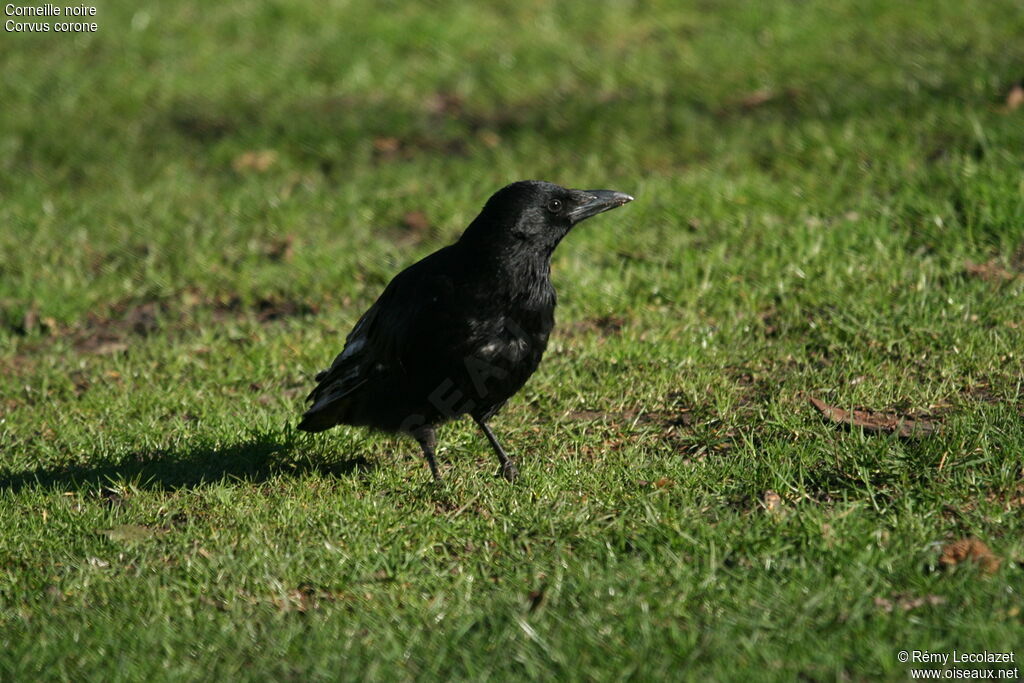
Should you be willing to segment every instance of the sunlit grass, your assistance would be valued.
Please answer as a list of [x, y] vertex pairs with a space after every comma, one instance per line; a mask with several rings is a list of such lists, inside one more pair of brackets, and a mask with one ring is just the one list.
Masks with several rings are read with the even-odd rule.
[[[1000, 108], [1024, 61], [1024, 17], [1013, 3], [906, 5], [887, 3], [481, 3], [448, 6], [170, 2], [102, 7], [96, 35], [4, 35], [0, 56], [0, 526], [0, 678], [16, 680], [513, 678], [620, 679], [905, 679], [899, 649], [1012, 651], [1021, 633], [1022, 473], [1021, 367], [1024, 114]], [[559, 323], [541, 370], [493, 423], [524, 475], [514, 487], [492, 477], [497, 463], [470, 424], [445, 426], [438, 457], [447, 484], [435, 488], [413, 442], [350, 429], [310, 437], [292, 431], [313, 374], [333, 358], [351, 325], [398, 270], [455, 238], [494, 189], [522, 177], [631, 192], [638, 201], [580, 226], [554, 255]], [[938, 434], [915, 440], [836, 429], [813, 411], [807, 399], [937, 420]], [[975, 535], [1001, 560], [994, 574], [970, 562], [945, 570], [938, 560], [944, 543]]]

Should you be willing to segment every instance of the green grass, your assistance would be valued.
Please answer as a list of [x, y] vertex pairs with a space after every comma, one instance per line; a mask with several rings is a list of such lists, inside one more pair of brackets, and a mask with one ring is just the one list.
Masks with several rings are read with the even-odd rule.
[[[1010, 651], [1021, 646], [1023, 541], [1024, 110], [1002, 111], [1003, 97], [1024, 72], [1024, 16], [1015, 2], [811, 2], [366, 3], [104, 3], [96, 35], [4, 34], [0, 50], [0, 680], [548, 678], [572, 679], [906, 679], [898, 650]], [[492, 424], [523, 471], [514, 487], [494, 478], [494, 456], [469, 423], [441, 430], [443, 486], [435, 488], [413, 442], [343, 428], [313, 438], [292, 431], [312, 374], [332, 359], [351, 325], [396, 271], [455, 238], [494, 189], [520, 177], [633, 192], [638, 201], [579, 227], [554, 256], [560, 323], [540, 371]], [[827, 425], [809, 404], [812, 395], [839, 406], [935, 417], [940, 433], [913, 441]], [[968, 561], [947, 569], [938, 560], [945, 543], [974, 535], [1002, 561], [994, 573]], [[266, 170], [242, 168], [242, 154], [272, 150]], [[430, 230], [403, 229], [403, 215], [424, 211]], [[990, 264], [995, 277], [972, 276], [966, 263]], [[767, 491], [779, 493], [781, 508], [765, 510]]]

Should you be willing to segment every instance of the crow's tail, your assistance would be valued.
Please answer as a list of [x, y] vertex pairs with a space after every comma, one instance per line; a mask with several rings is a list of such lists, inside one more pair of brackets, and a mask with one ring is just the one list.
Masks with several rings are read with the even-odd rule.
[[348, 416], [354, 392], [366, 383], [366, 380], [355, 382], [340, 382], [325, 379], [311, 393], [308, 399], [313, 401], [313, 405], [303, 414], [303, 418], [297, 426], [299, 430], [310, 432], [321, 432], [342, 423], [348, 422]]
[[304, 413], [302, 419], [296, 427], [300, 430], [313, 433], [324, 431], [340, 423], [339, 415], [340, 411], [336, 409], [330, 410], [331, 406], [327, 406], [317, 409], [311, 408]]

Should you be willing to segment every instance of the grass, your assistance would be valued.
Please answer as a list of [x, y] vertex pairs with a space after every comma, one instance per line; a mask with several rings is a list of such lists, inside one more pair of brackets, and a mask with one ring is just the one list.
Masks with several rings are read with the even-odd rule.
[[[6, 680], [542, 678], [587, 679], [905, 679], [898, 650], [1012, 651], [1021, 644], [1024, 541], [1021, 396], [1024, 310], [1024, 113], [1000, 108], [1024, 61], [1024, 17], [1014, 3], [656, 2], [525, 3], [496, 1], [484, 4], [276, 3], [110, 3], [98, 9], [98, 34], [5, 34], [0, 52], [0, 527], [0, 677]], [[638, 201], [580, 226], [554, 256], [560, 323], [539, 373], [493, 423], [524, 474], [514, 487], [492, 477], [496, 466], [484, 440], [464, 422], [444, 428], [439, 459], [448, 483], [434, 487], [413, 443], [345, 428], [312, 438], [292, 430], [312, 375], [339, 351], [344, 334], [395, 271], [455, 238], [493, 189], [525, 177], [632, 192]], [[826, 424], [807, 401], [813, 395], [836, 405], [931, 418], [942, 427], [935, 436], [909, 440]], [[940, 563], [944, 544], [979, 537], [1001, 563]]]

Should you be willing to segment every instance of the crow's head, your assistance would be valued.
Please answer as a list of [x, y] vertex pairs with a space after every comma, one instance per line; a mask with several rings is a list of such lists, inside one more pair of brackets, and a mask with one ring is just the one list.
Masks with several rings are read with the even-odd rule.
[[467, 229], [463, 239], [484, 240], [496, 245], [516, 244], [550, 254], [561, 240], [575, 224], [595, 215], [618, 207], [633, 200], [629, 194], [607, 190], [582, 190], [568, 189], [548, 182], [529, 180], [512, 183], [496, 192], [487, 202], [480, 214]]

